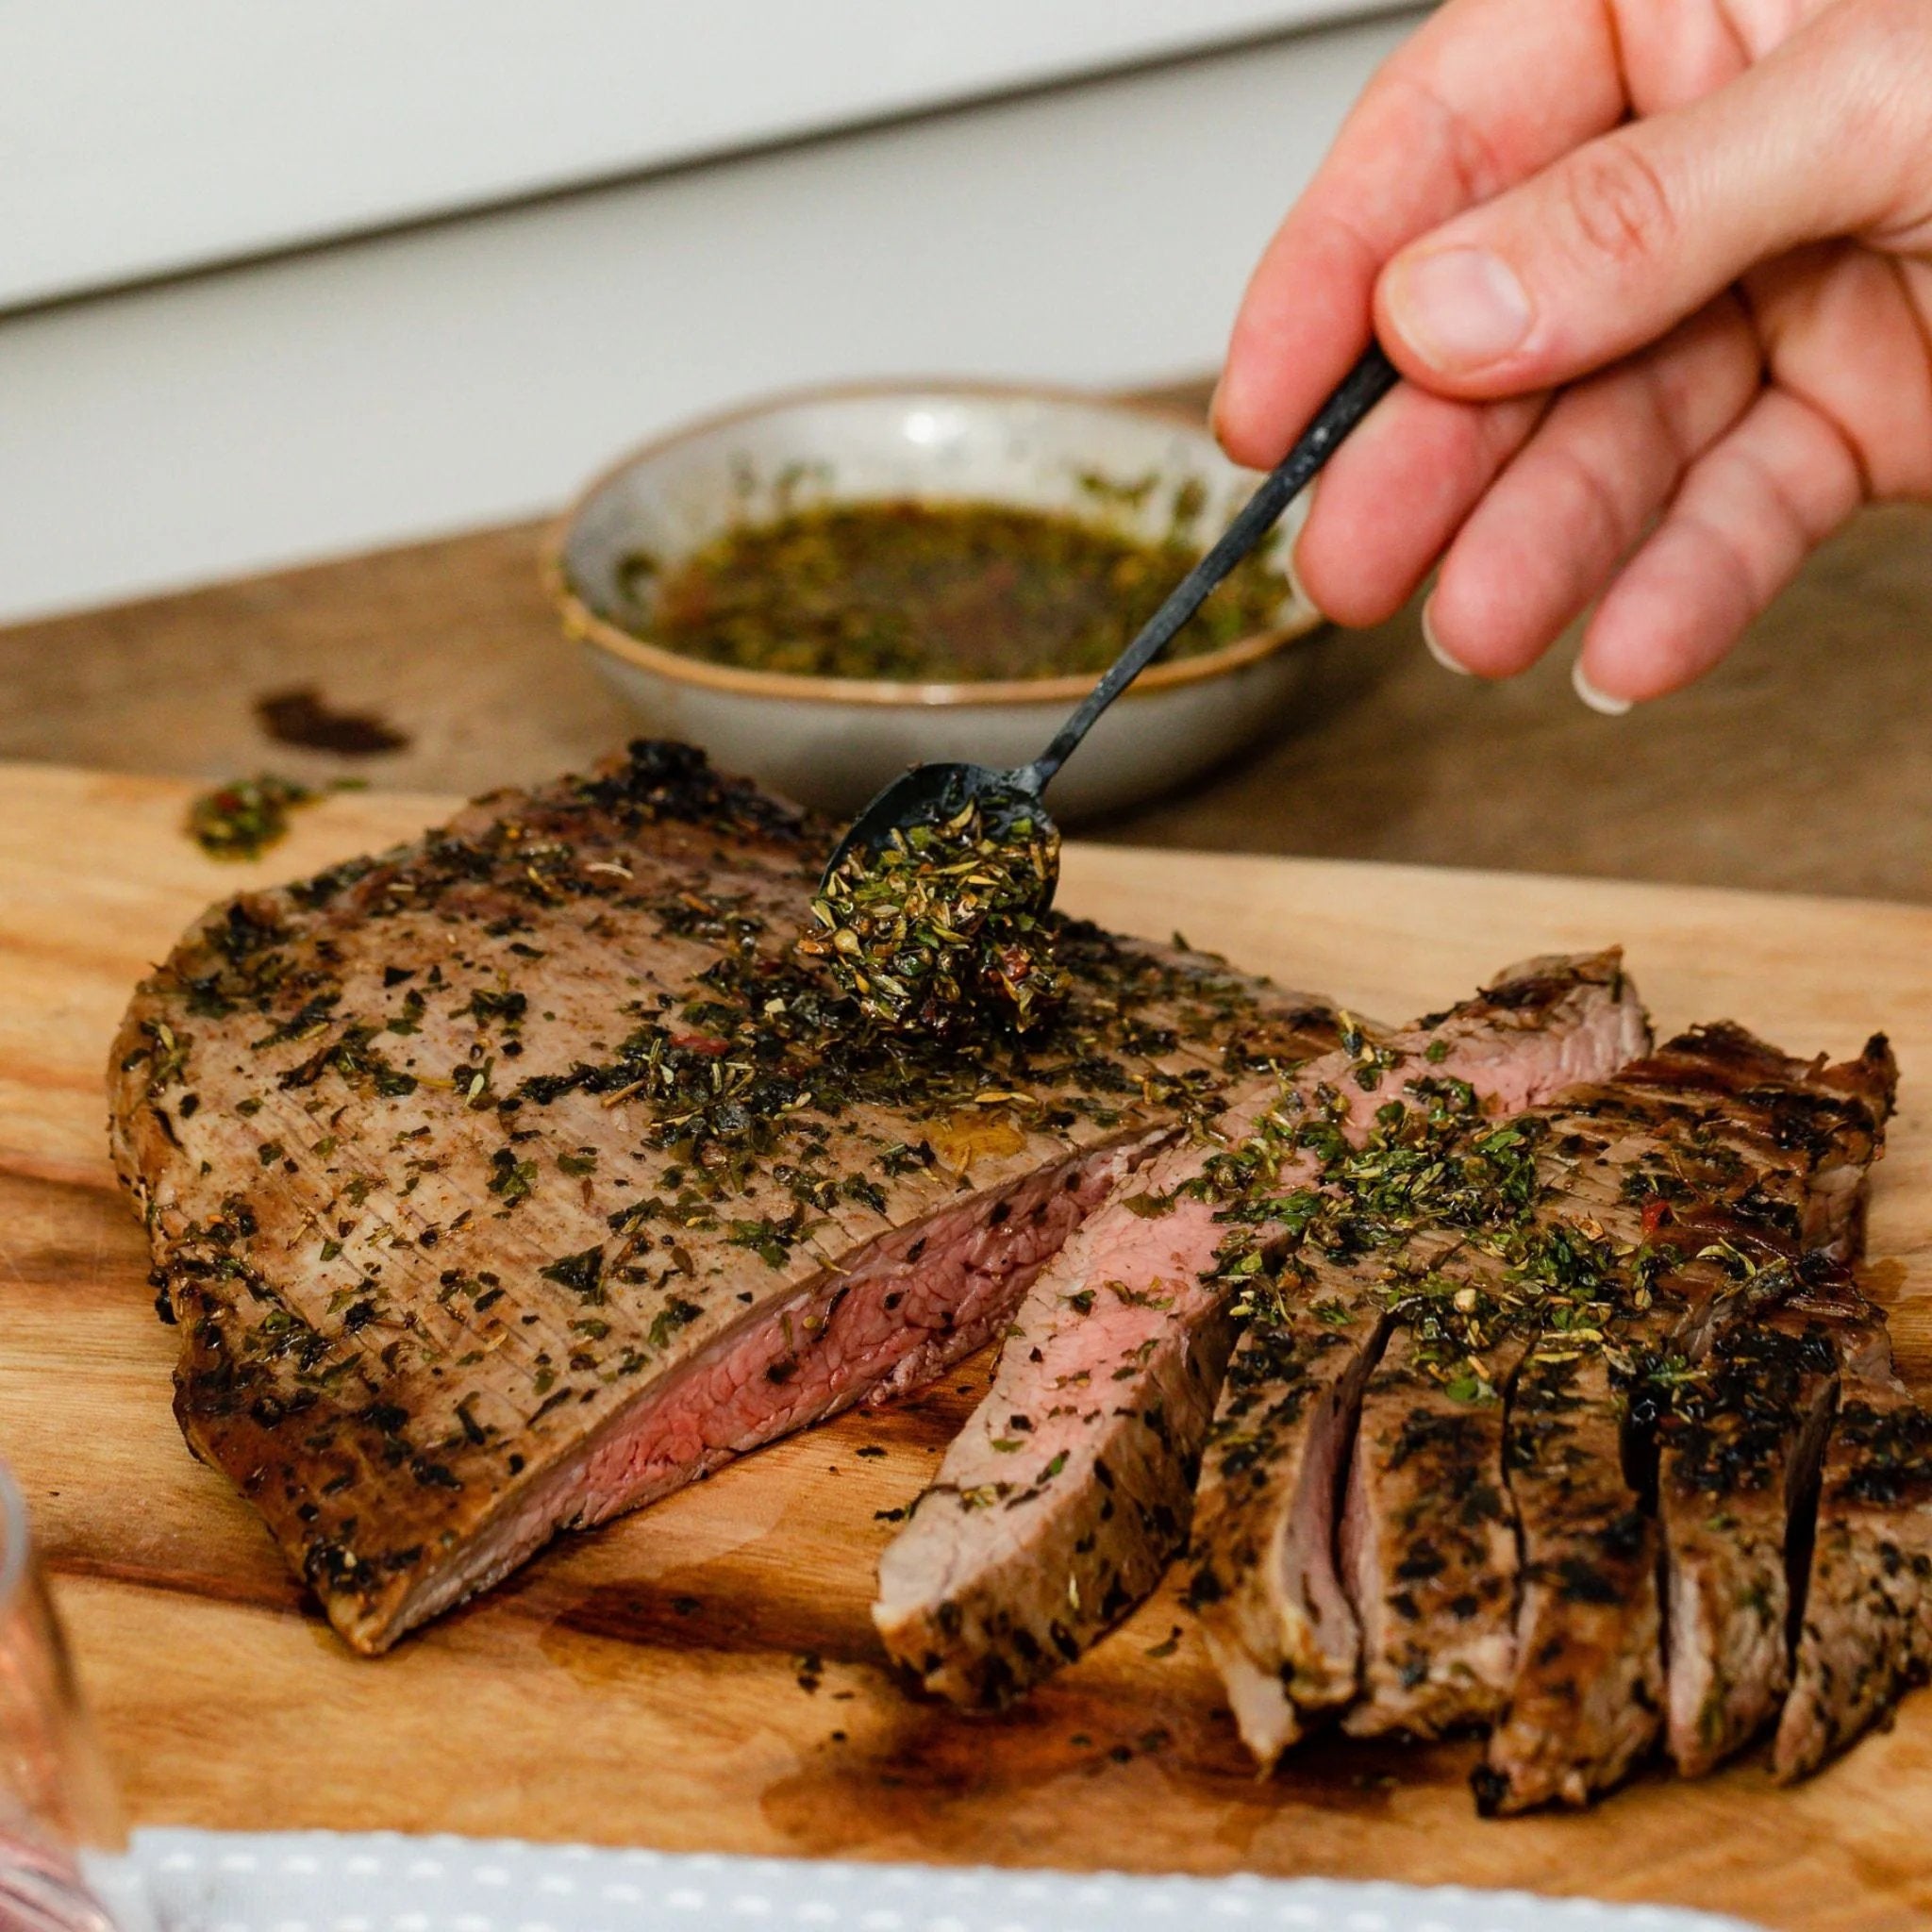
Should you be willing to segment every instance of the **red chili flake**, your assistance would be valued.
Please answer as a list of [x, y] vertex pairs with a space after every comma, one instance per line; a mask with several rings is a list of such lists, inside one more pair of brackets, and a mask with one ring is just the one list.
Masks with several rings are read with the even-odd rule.
[[713, 1056], [721, 1056], [729, 1050], [731, 1042], [727, 1039], [707, 1033], [690, 1033], [671, 1036], [671, 1043], [675, 1048]]
[[1642, 1233], [1646, 1239], [1655, 1234], [1662, 1223], [1670, 1217], [1670, 1207], [1667, 1201], [1659, 1197], [1654, 1197], [1644, 1207], [1641, 1219]]

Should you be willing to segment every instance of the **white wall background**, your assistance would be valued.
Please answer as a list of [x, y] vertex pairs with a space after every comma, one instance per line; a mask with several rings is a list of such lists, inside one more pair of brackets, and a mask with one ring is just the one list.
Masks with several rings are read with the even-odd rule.
[[0, 0], [0, 308], [614, 175], [1375, 9], [1384, 0], [333, 0], [319, 8], [224, 0]]
[[680, 418], [776, 385], [884, 373], [970, 374], [1109, 384], [1156, 380], [1211, 367], [1250, 262], [1370, 70], [1411, 22], [1408, 16], [1357, 22], [1174, 64], [81, 302], [0, 317], [0, 617], [36, 613], [549, 508], [615, 450]]

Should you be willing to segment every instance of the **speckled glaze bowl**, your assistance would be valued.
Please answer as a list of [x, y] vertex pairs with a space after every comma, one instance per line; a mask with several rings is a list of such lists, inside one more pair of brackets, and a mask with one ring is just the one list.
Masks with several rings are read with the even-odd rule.
[[[1197, 484], [1208, 496], [1197, 528], [1210, 541], [1257, 480], [1226, 459], [1198, 423], [1165, 409], [1072, 393], [928, 382], [823, 390], [786, 396], [695, 425], [631, 454], [590, 484], [557, 529], [546, 564], [565, 625], [648, 731], [701, 743], [722, 767], [745, 773], [796, 800], [849, 816], [895, 774], [919, 761], [963, 759], [1013, 767], [1032, 759], [1091, 684], [1086, 675], [964, 684], [873, 681], [741, 670], [677, 655], [654, 643], [625, 595], [624, 559], [641, 549], [668, 568], [731, 525], [820, 503], [901, 498], [992, 502], [1097, 516], [1128, 532], [1156, 539], [1170, 530], [1177, 491]], [[1303, 667], [1291, 644], [1320, 624], [1318, 614], [1290, 593], [1268, 629], [1208, 654], [1152, 667], [1101, 722], [1054, 784], [1048, 802], [1062, 824], [1119, 808], [1184, 784], [1279, 723]], [[1093, 488], [1095, 476], [1116, 486], [1153, 481], [1131, 504]]]

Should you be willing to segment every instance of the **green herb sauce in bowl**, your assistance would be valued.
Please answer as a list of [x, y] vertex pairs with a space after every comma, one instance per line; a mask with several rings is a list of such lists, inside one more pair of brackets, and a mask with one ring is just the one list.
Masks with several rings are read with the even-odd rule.
[[[1073, 393], [965, 385], [886, 384], [802, 392], [694, 425], [634, 454], [591, 483], [558, 528], [546, 563], [566, 626], [646, 731], [703, 744], [718, 764], [834, 814], [849, 815], [909, 764], [958, 759], [1014, 768], [1028, 761], [1254, 488], [1255, 475], [1229, 462], [1199, 422], [1162, 408]], [[1282, 561], [1300, 515], [1294, 505], [1271, 547], [1244, 568], [1099, 724], [1055, 784], [1051, 807], [1062, 824], [1182, 785], [1281, 722], [1305, 673], [1295, 643], [1321, 621], [1294, 591]]]
[[[638, 629], [673, 652], [716, 664], [810, 677], [941, 683], [1100, 675], [1115, 659], [1202, 553], [1183, 522], [1154, 541], [1070, 514], [994, 503], [928, 503], [901, 499], [812, 507], [771, 522], [733, 525], [665, 571], [649, 553], [632, 553], [624, 575]], [[1164, 656], [1166, 660], [1201, 657], [1265, 628], [1290, 592], [1284, 575], [1252, 557], [1209, 599]]]

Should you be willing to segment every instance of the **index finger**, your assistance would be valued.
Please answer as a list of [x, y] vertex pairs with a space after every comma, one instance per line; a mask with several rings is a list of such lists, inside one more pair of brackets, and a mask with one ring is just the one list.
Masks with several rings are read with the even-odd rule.
[[1371, 82], [1314, 178], [1273, 238], [1250, 281], [1234, 326], [1215, 411], [1215, 427], [1231, 457], [1256, 467], [1272, 467], [1369, 341], [1375, 276], [1397, 249], [1458, 213], [1529, 177], [1569, 150], [1618, 125], [1628, 99], [1607, 0], [1452, 0], [1394, 54]]

